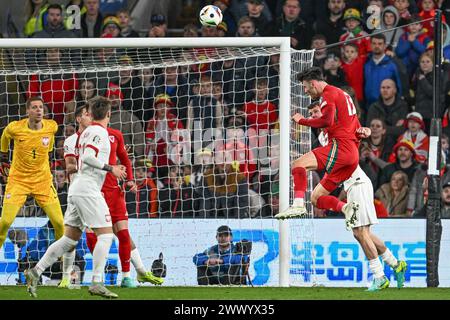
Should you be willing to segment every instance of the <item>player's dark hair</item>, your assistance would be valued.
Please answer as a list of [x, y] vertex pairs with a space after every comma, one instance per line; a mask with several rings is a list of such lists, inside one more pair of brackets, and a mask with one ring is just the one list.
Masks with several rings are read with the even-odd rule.
[[59, 10], [62, 15], [62, 13], [63, 9], [62, 9], [61, 5], [57, 4], [52, 4], [47, 7], [47, 11], [49, 11], [51, 9], [55, 9]]
[[313, 108], [320, 105], [320, 101], [318, 100], [314, 100], [316, 101], [312, 101], [311, 104], [310, 103], [307, 107], [308, 110], [314, 109]]
[[31, 96], [31, 97], [27, 99], [26, 104], [26, 108], [28, 109], [31, 105], [32, 102], [37, 101], [41, 101], [43, 105], [44, 104], [44, 100], [39, 96]]
[[81, 116], [84, 110], [88, 111], [89, 107], [88, 103], [78, 107], [75, 112], [75, 118]]
[[384, 34], [380, 33], [376, 34], [374, 34], [374, 35], [370, 37], [373, 39], [379, 39], [384, 41], [385, 44], [386, 42], [386, 38]]
[[110, 100], [104, 97], [98, 96], [89, 100], [88, 105], [89, 103], [89, 111], [91, 114], [94, 121], [97, 121], [102, 120], [106, 118], [107, 114], [111, 109], [111, 104]]
[[310, 81], [312, 80], [323, 81], [323, 75], [320, 67], [312, 67], [308, 69], [297, 74], [297, 80], [301, 82], [304, 81]]

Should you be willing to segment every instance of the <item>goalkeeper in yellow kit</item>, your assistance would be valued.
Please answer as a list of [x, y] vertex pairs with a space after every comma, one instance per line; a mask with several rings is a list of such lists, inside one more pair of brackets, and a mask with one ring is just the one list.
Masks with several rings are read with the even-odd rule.
[[[0, 220], [0, 248], [3, 244], [9, 228], [19, 211], [26, 201], [27, 196], [33, 196], [38, 204], [48, 216], [55, 230], [56, 239], [60, 238], [64, 232], [63, 216], [57, 193], [53, 184], [49, 161], [49, 154], [53, 149], [55, 133], [58, 129], [57, 123], [52, 120], [43, 119], [44, 113], [43, 100], [39, 97], [30, 97], [26, 103], [27, 118], [22, 120], [9, 123], [2, 133], [0, 154], [2, 158], [2, 166], [1, 175], [7, 180]], [[8, 153], [11, 140], [15, 141], [11, 166], [8, 173]]]

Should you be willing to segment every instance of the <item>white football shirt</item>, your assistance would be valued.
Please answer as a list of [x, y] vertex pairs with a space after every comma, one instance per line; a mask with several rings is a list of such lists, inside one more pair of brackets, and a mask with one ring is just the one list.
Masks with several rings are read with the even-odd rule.
[[[76, 133], [65, 139], [64, 144], [64, 159], [66, 159], [66, 157], [75, 157], [78, 163], [78, 157], [79, 142], [77, 146], [78, 139], [80, 135], [77, 131]], [[73, 181], [75, 177], [76, 173], [74, 173], [69, 175], [69, 183], [70, 185]]]
[[109, 162], [110, 150], [111, 150], [109, 138], [107, 130], [99, 124], [94, 123], [87, 127], [80, 136], [79, 143], [78, 172], [72, 184], [69, 189], [69, 196], [75, 195], [80, 196], [101, 196], [101, 191], [107, 172], [103, 170], [94, 168], [82, 162], [83, 155], [88, 148], [89, 148], [95, 151], [96, 157], [100, 162], [108, 164]]

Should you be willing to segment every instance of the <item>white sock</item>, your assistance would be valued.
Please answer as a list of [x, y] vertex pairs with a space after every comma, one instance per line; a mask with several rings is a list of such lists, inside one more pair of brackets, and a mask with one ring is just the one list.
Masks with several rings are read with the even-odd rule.
[[107, 258], [113, 240], [113, 236], [112, 232], [107, 234], [102, 234], [97, 236], [97, 242], [93, 254], [93, 271], [92, 282], [102, 282], [104, 270]]
[[69, 251], [73, 249], [77, 245], [78, 241], [73, 240], [64, 235], [60, 239], [53, 243], [47, 250], [42, 258], [40, 259], [35, 268], [39, 276], [49, 267], [61, 257], [64, 253]]
[[388, 249], [382, 254], [381, 253], [382, 260], [390, 266], [390, 267], [395, 268], [398, 264], [398, 263], [397, 259], [393, 256], [392, 252]]
[[146, 272], [145, 267], [141, 259], [141, 257], [137, 248], [136, 248], [131, 251], [131, 262], [133, 265], [138, 274], [145, 274]]
[[130, 277], [130, 272], [129, 271], [127, 272], [122, 272], [122, 278], [129, 277]]
[[63, 254], [63, 279], [68, 279], [70, 278], [70, 274], [72, 271], [75, 258], [75, 250], [73, 250]]
[[293, 202], [293, 206], [296, 207], [304, 207], [304, 198], [295, 198]]
[[374, 258], [376, 259], [369, 260], [369, 267], [370, 271], [374, 274], [374, 277], [379, 279], [380, 278], [384, 277], [385, 274], [384, 273], [383, 267], [379, 259], [380, 258]]

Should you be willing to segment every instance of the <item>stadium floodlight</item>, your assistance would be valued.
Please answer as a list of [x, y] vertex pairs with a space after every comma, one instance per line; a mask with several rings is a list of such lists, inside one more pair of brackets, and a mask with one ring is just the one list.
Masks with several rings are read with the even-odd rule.
[[[175, 115], [182, 124], [177, 136], [166, 127], [160, 137], [166, 136], [167, 148], [163, 152], [179, 174], [183, 167], [196, 165], [197, 156], [212, 149], [216, 163], [230, 134], [224, 128], [221, 133], [213, 129], [212, 139], [205, 139], [205, 128], [200, 127], [200, 134], [196, 134], [196, 126], [189, 121], [191, 107], [196, 95], [205, 94], [192, 91], [196, 85], [202, 86], [202, 82], [206, 77], [211, 85], [202, 87], [213, 97], [213, 83], [221, 83], [223, 90], [222, 112], [211, 117], [223, 124], [232, 116], [236, 108], [241, 110], [246, 102], [252, 99], [258, 79], [264, 78], [268, 80], [269, 95], [278, 103], [278, 125], [266, 123], [266, 127], [276, 128], [269, 135], [268, 144], [253, 146], [248, 135], [243, 137], [244, 144], [248, 143], [255, 159], [231, 159], [225, 155], [222, 159], [225, 164], [241, 165], [246, 161], [256, 161], [256, 170], [268, 172], [268, 176], [279, 175], [279, 211], [287, 209], [293, 196], [289, 162], [311, 149], [310, 129], [291, 123], [291, 116], [297, 112], [307, 116], [307, 105], [311, 102], [295, 79], [296, 74], [312, 65], [314, 51], [291, 49], [289, 37], [205, 38], [137, 38], [31, 39], [0, 39], [0, 128], [23, 115], [23, 101], [33, 90], [46, 99], [56, 99], [47, 103], [49, 110], [62, 125], [74, 124], [73, 114], [81, 84], [88, 80], [93, 82], [99, 95], [118, 96], [120, 107], [130, 114], [119, 118], [118, 128], [123, 131], [126, 143], [132, 146], [130, 153], [135, 167], [147, 166], [159, 151], [149, 148], [149, 142], [155, 137], [149, 137], [148, 122], [153, 116], [153, 105], [159, 93], [169, 93], [175, 106]], [[312, 208], [309, 203], [309, 218], [278, 222], [274, 219], [263, 219], [263, 208], [230, 211], [227, 207], [223, 215], [216, 214], [217, 226], [227, 222], [239, 229], [252, 225], [253, 229], [266, 228], [270, 223], [275, 230], [279, 229], [279, 267], [272, 269], [279, 271], [278, 286], [301, 285], [301, 280], [291, 280], [298, 274], [314, 275], [314, 240]], [[202, 230], [202, 223], [215, 223], [208, 215], [213, 211], [191, 216], [185, 214], [181, 208], [181, 215], [171, 215], [169, 206], [169, 216], [156, 213], [152, 222], [160, 226], [161, 235], [172, 232], [174, 238], [181, 232], [173, 233], [174, 221], [184, 221], [191, 226], [198, 223], [196, 230], [198, 238], [207, 237]], [[155, 256], [162, 250], [168, 266], [168, 277], [175, 272], [182, 274], [192, 267], [192, 256], [179, 257], [179, 261], [189, 261], [189, 266], [169, 266], [171, 243], [149, 244], [144, 237], [149, 235], [138, 233], [135, 237], [138, 242], [154, 252]], [[290, 252], [295, 249], [290, 243], [294, 237], [297, 244], [308, 243], [309, 254], [304, 255], [311, 261], [300, 263], [303, 267], [293, 270]], [[170, 68], [174, 69], [178, 79], [183, 78], [184, 90], [172, 90], [160, 92], [160, 88], [171, 87], [165, 76]], [[135, 87], [120, 88], [122, 78], [126, 77], [127, 71], [133, 72], [133, 77], [139, 78], [137, 91], [140, 97], [130, 93]], [[154, 79], [162, 81], [152, 84], [154, 91], [147, 97], [143, 74], [144, 70], [159, 71], [154, 74]], [[192, 144], [187, 148], [172, 145], [180, 136]], [[41, 86], [48, 79], [56, 81], [60, 86]], [[205, 114], [201, 112], [196, 117], [201, 125], [205, 123]], [[29, 220], [22, 225], [38, 227], [45, 223], [39, 222], [32, 224]], [[153, 260], [153, 256], [146, 256], [143, 261], [148, 265]], [[153, 174], [165, 174], [168, 179], [171, 172], [157, 171]], [[140, 217], [138, 212], [129, 212], [131, 217]], [[171, 282], [175, 285], [191, 284], [187, 279], [184, 283]], [[181, 131], [191, 125], [189, 133]], [[203, 243], [198, 246], [199, 251], [205, 249]], [[272, 67], [276, 69], [277, 73], [269, 73]], [[255, 140], [266, 134], [258, 133]], [[69, 80], [74, 78], [75, 82], [71, 85]], [[263, 253], [265, 249], [261, 247], [258, 252]], [[229, 213], [238, 212], [239, 217]], [[153, 161], [153, 168], [159, 166]], [[140, 249], [143, 256], [146, 250]], [[230, 124], [227, 129], [235, 128]], [[271, 59], [275, 55], [280, 59]]]

